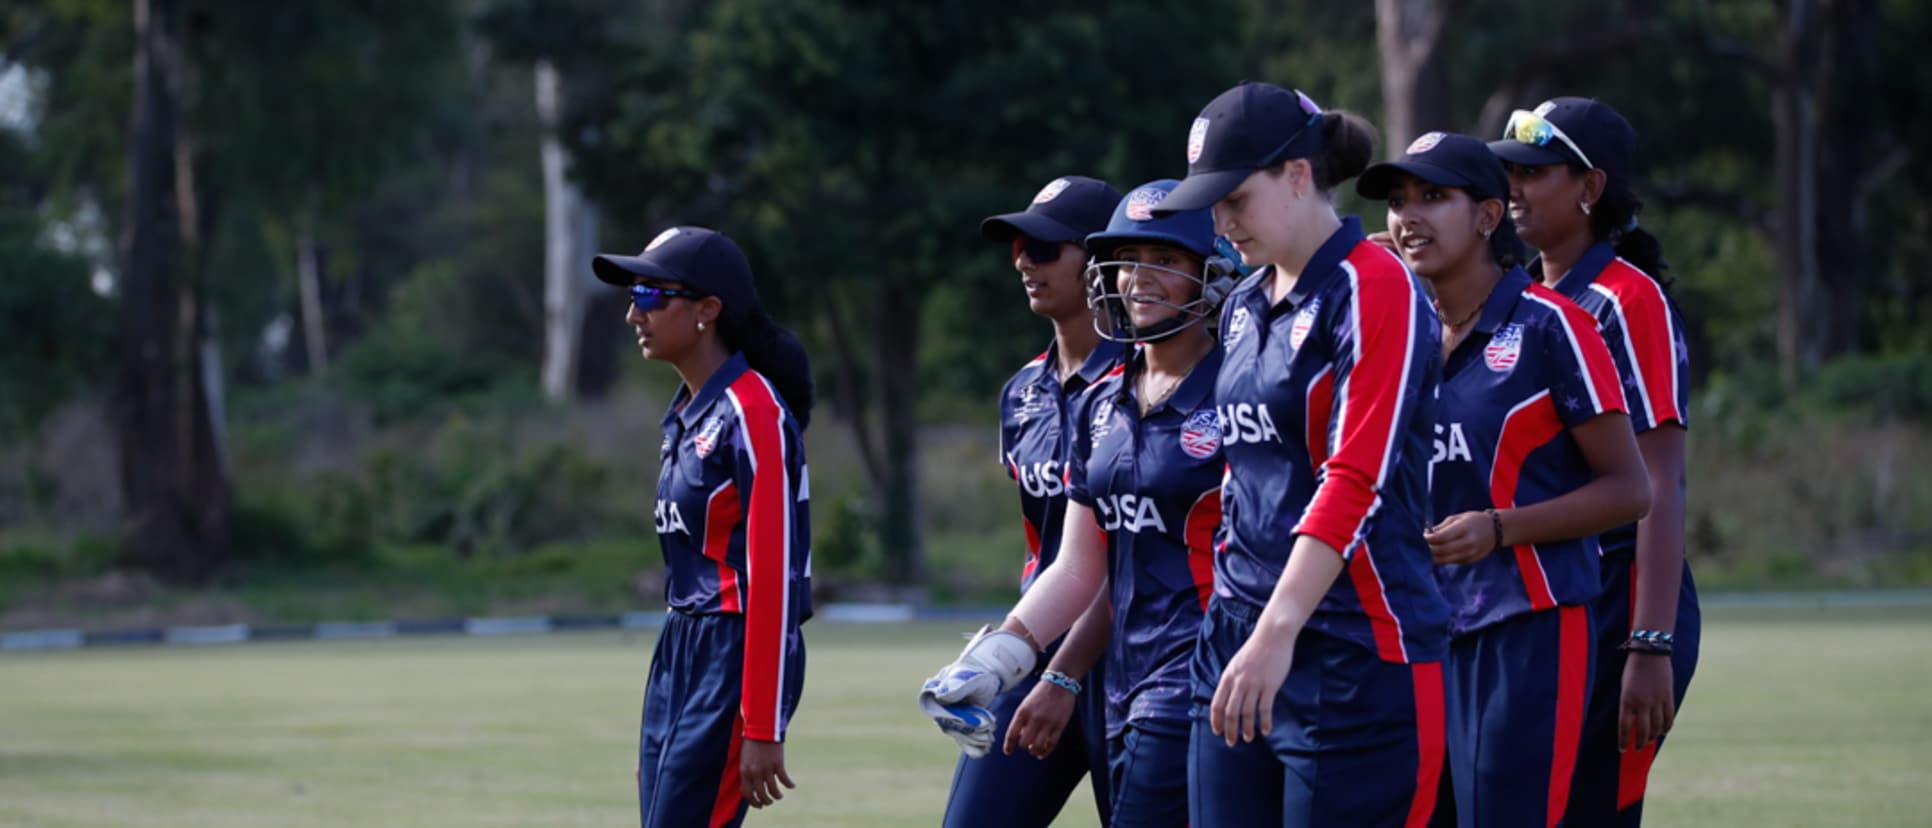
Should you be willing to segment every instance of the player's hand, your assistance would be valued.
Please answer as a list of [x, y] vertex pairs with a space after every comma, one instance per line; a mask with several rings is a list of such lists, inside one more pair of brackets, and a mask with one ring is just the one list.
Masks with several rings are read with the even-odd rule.
[[1620, 698], [1618, 745], [1620, 751], [1638, 750], [1664, 737], [1672, 726], [1675, 714], [1673, 668], [1670, 655], [1627, 653]]
[[759, 808], [767, 807], [783, 798], [782, 788], [796, 788], [786, 770], [783, 743], [746, 738], [742, 741], [740, 766], [741, 792], [751, 806]]
[[1391, 232], [1385, 230], [1375, 232], [1368, 235], [1367, 240], [1399, 255], [1400, 252], [1397, 247]]
[[1429, 544], [1434, 563], [1439, 565], [1473, 563], [1488, 555], [1494, 549], [1495, 529], [1491, 518], [1483, 512], [1464, 512], [1452, 516], [1424, 531], [1424, 539]]
[[969, 642], [958, 659], [923, 684], [918, 699], [919, 707], [972, 758], [980, 758], [990, 749], [997, 724], [988, 709], [994, 700], [1029, 674], [1038, 657], [1037, 651], [1020, 636], [1008, 631], [983, 628]]
[[1011, 754], [1017, 745], [1038, 758], [1044, 758], [1053, 752], [1074, 710], [1077, 697], [1074, 693], [1045, 681], [1041, 681], [1035, 685], [1016, 712], [1008, 728], [1003, 747], [1005, 754]]
[[1223, 670], [1211, 704], [1210, 723], [1212, 731], [1225, 739], [1231, 748], [1239, 741], [1253, 741], [1258, 733], [1265, 736], [1272, 732], [1272, 712], [1276, 697], [1290, 670], [1296, 635], [1290, 634], [1269, 635], [1258, 626]]

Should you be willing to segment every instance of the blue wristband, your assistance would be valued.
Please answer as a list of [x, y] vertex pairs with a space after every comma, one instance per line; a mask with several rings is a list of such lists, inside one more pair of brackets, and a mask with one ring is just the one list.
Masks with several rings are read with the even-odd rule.
[[1082, 691], [1082, 686], [1079, 681], [1059, 671], [1047, 670], [1042, 673], [1041, 679], [1048, 683], [1061, 688], [1077, 696]]

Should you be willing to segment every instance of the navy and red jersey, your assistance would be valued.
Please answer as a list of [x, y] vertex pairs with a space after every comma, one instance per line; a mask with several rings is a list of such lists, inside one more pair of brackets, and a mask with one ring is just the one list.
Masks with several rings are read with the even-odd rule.
[[1132, 382], [1144, 365], [1138, 354], [1075, 399], [1068, 420], [1073, 442], [1068, 461], [1067, 492], [1070, 500], [1093, 508], [1107, 539], [1112, 616], [1106, 676], [1109, 738], [1121, 736], [1127, 725], [1181, 735], [1190, 730], [1191, 681], [1190, 660], [1213, 588], [1213, 539], [1221, 520], [1220, 489], [1223, 466], [1219, 420], [1212, 396], [1223, 353], [1217, 346], [1203, 357], [1168, 397], [1142, 415]]
[[1124, 348], [1123, 344], [1102, 339], [1079, 370], [1062, 384], [1056, 366], [1057, 343], [1050, 343], [1046, 351], [1025, 365], [1006, 384], [1000, 396], [1000, 462], [1019, 487], [1026, 548], [1021, 580], [1022, 595], [1056, 557], [1061, 537], [1065, 498], [1065, 461], [1072, 442], [1064, 427], [1069, 401], [1117, 365]]
[[[1639, 434], [1673, 422], [1687, 428], [1689, 374], [1688, 355], [1681, 312], [1656, 280], [1616, 254], [1610, 242], [1596, 242], [1553, 288], [1593, 315], [1618, 368], [1634, 430]], [[1634, 523], [1602, 534], [1604, 556], [1634, 555], [1637, 528]], [[1531, 274], [1540, 275], [1540, 260], [1531, 264]]]
[[666, 565], [666, 600], [673, 610], [689, 614], [742, 614], [746, 621], [741, 705], [745, 738], [781, 741], [788, 721], [781, 703], [789, 642], [812, 613], [808, 476], [800, 429], [771, 383], [749, 367], [741, 354], [733, 354], [694, 395], [682, 388], [662, 423], [664, 435], [654, 519]]
[[1308, 262], [1292, 291], [1279, 302], [1269, 301], [1273, 269], [1263, 268], [1238, 287], [1223, 307], [1222, 326], [1226, 354], [1215, 390], [1228, 469], [1223, 491], [1224, 524], [1215, 569], [1215, 598], [1266, 606], [1299, 534], [1310, 534], [1340, 551], [1346, 566], [1309, 620], [1310, 628], [1368, 647], [1386, 662], [1440, 661], [1446, 651], [1447, 608], [1435, 585], [1430, 553], [1423, 538], [1435, 389], [1441, 366], [1439, 323], [1418, 280], [1388, 251], [1366, 240], [1358, 219], [1349, 216]]
[[[1569, 429], [1604, 413], [1624, 411], [1624, 400], [1616, 368], [1590, 314], [1517, 268], [1508, 272], [1491, 292], [1475, 328], [1446, 360], [1439, 392], [1431, 484], [1432, 523], [1459, 513], [1533, 505], [1564, 495], [1590, 482], [1595, 476]], [[1451, 634], [1469, 633], [1525, 613], [1590, 602], [1601, 592], [1597, 535], [1556, 542], [1514, 545], [1468, 565], [1437, 566], [1438, 583], [1451, 608]]]

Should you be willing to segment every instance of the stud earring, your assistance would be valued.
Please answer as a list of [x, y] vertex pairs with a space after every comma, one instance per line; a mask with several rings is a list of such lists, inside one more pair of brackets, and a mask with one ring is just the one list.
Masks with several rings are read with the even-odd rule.
[[1481, 235], [1484, 239], [1489, 239], [1493, 232], [1493, 228], [1486, 228], [1482, 230]]
[[697, 323], [697, 330], [701, 332], [705, 330], [706, 325], [702, 320]]
[[1586, 216], [1591, 215], [1591, 208], [1588, 202], [1579, 202], [1579, 207], [1582, 213]]

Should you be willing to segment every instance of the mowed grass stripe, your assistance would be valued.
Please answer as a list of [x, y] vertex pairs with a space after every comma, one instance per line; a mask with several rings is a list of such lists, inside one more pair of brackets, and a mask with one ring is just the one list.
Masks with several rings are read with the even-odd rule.
[[[651, 636], [597, 633], [496, 639], [453, 638], [16, 654], [0, 657], [0, 825], [43, 828], [143, 826], [611, 826], [636, 822], [631, 770]], [[1708, 616], [1702, 663], [1680, 726], [1655, 769], [1647, 824], [1717, 826], [1922, 825], [1932, 809], [1932, 793], [1918, 776], [1932, 761], [1932, 610], [1735, 610]], [[956, 753], [910, 701], [920, 680], [955, 654], [962, 641], [953, 625], [914, 624], [873, 627], [811, 625], [806, 698], [787, 751], [800, 786], [773, 812], [753, 815], [752, 825], [887, 826], [937, 824]], [[1075, 792], [1060, 825], [1095, 825], [1087, 793]]]

